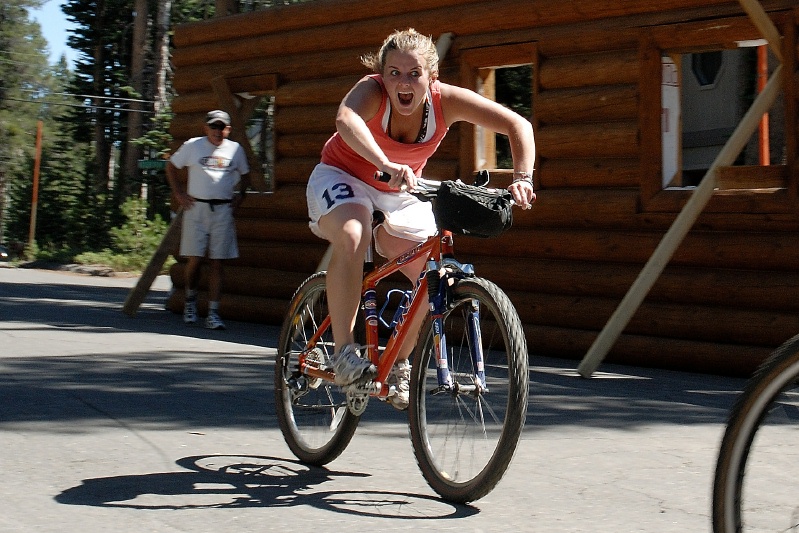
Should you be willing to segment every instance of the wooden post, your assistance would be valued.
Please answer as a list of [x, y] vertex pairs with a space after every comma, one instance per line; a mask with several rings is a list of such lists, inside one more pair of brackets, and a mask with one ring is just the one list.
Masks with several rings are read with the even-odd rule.
[[35, 239], [35, 235], [37, 220], [38, 197], [40, 165], [41, 161], [41, 151], [43, 123], [40, 119], [37, 123], [37, 129], [35, 145], [35, 155], [33, 177], [31, 215], [30, 219], [28, 244], [29, 250], [32, 249]]
[[123, 312], [129, 316], [134, 316], [147, 294], [153, 282], [159, 273], [169, 255], [179, 247], [183, 215], [183, 211], [181, 207], [173, 219], [161, 243], [148, 264], [138, 281], [135, 287], [129, 293], [123, 307]]
[[221, 108], [231, 115], [232, 131], [229, 137], [240, 144], [246, 155], [250, 166], [251, 185], [259, 191], [263, 192], [267, 190], [262, 169], [254, 152], [247, 136], [246, 123], [258, 104], [259, 98], [242, 99], [233, 94], [225, 77], [220, 76], [212, 79], [211, 84]]
[[614, 313], [579, 365], [578, 372], [584, 377], [590, 377], [604, 358], [630, 320], [703, 209], [711, 197], [716, 186], [716, 172], [718, 167], [731, 165], [760, 124], [761, 117], [773, 104], [779, 92], [782, 76], [782, 65], [778, 66], [763, 92], [759, 94], [704, 176], [701, 182], [667, 232]]
[[781, 47], [781, 36], [778, 31], [758, 0], [739, 0], [739, 2], [763, 37], [766, 39], [772, 51], [780, 63], [784, 62]]

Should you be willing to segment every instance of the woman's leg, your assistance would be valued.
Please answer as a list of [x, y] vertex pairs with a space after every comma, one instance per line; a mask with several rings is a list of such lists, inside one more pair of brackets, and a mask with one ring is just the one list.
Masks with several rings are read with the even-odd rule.
[[363, 276], [363, 262], [371, 237], [371, 214], [368, 208], [360, 204], [351, 203], [341, 205], [319, 219], [318, 228], [333, 247], [327, 271], [327, 285], [328, 303], [334, 340], [338, 349], [354, 342], [353, 330], [360, 302]]

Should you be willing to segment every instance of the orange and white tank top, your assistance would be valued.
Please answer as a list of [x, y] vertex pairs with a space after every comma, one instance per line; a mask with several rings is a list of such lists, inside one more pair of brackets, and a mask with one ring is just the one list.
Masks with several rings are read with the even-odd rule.
[[[427, 96], [430, 105], [425, 136], [418, 142], [409, 144], [399, 142], [391, 138], [387, 133], [389, 117], [391, 112], [389, 99], [381, 75], [376, 74], [369, 76], [380, 84], [383, 96], [380, 108], [373, 118], [366, 123], [377, 143], [391, 162], [411, 166], [416, 176], [421, 176], [427, 161], [435, 152], [448, 130], [442, 112], [440, 86], [438, 80], [432, 83]], [[390, 190], [387, 184], [374, 179], [377, 168], [349, 147], [339, 134], [335, 133], [326, 143], [322, 151], [321, 162], [342, 169], [375, 188], [386, 191]]]

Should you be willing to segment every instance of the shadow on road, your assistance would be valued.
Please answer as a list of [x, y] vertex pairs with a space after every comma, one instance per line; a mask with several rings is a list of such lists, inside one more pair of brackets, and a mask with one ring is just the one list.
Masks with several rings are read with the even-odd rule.
[[60, 504], [139, 509], [192, 509], [307, 506], [346, 514], [400, 519], [461, 518], [477, 514], [477, 509], [471, 506], [450, 504], [435, 497], [426, 495], [379, 491], [318, 491], [319, 486], [335, 478], [369, 477], [367, 474], [331, 471], [325, 468], [309, 467], [297, 462], [273, 457], [212, 455], [188, 457], [178, 460], [177, 464], [188, 471], [118, 476], [84, 480], [81, 485], [65, 490], [54, 498]]

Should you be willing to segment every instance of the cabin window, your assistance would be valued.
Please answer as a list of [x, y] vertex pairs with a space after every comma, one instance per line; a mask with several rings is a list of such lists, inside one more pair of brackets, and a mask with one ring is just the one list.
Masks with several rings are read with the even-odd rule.
[[[658, 132], [654, 121], [642, 133], [642, 150], [648, 153], [655, 149], [661, 158], [645, 172], [644, 180], [656, 181], [658, 187], [642, 184], [644, 205], [657, 209], [678, 204], [663, 201], [663, 195], [673, 191], [688, 190], [699, 185], [747, 111], [774, 71], [779, 62], [747, 17], [714, 21], [659, 28], [645, 46], [653, 46], [653, 51], [643, 53], [652, 63], [642, 67], [642, 91], [660, 91], [657, 109], [654, 100], [642, 95], [645, 110], [647, 100], [652, 104], [645, 113], [660, 113], [660, 127]], [[785, 192], [792, 189], [787, 161], [792, 161], [796, 131], [789, 126], [796, 123], [789, 118], [784, 97], [786, 82], [784, 77], [781, 92], [732, 164], [718, 168], [716, 195], [757, 194], [762, 200], [770, 193], [785, 196]], [[659, 88], [644, 79], [657, 71]], [[787, 42], [783, 49], [790, 50]]]
[[[532, 64], [515, 66], [482, 68], [478, 70], [477, 88], [480, 94], [500, 103], [527, 118], [532, 116], [531, 108], [532, 98]], [[507, 136], [488, 131], [480, 127], [476, 127], [476, 159], [480, 168], [499, 169], [513, 169], [513, 164], [509, 141]]]
[[247, 122], [246, 130], [250, 145], [263, 173], [265, 192], [274, 192], [275, 142], [274, 121], [275, 101], [275, 96], [271, 95], [257, 96], [261, 98]]
[[[736, 49], [678, 54], [666, 54], [662, 55], [663, 69], [662, 91], [663, 187], [692, 187], [698, 185], [758, 94], [758, 46], [767, 46], [756, 41], [754, 46], [747, 44]], [[753, 135], [734, 163], [734, 167], [754, 167], [784, 164], [786, 153], [784, 122], [780, 120], [783, 106], [780, 99], [763, 119], [762, 128]], [[772, 183], [726, 181], [722, 173], [719, 187], [734, 188], [745, 185], [749, 188], [763, 188], [758, 185], [772, 186]], [[773, 65], [775, 60], [771, 54], [760, 55], [760, 59]], [[741, 174], [731, 169], [729, 173]]]
[[[535, 84], [536, 47], [533, 42], [524, 44], [468, 49], [463, 52], [462, 84], [488, 98], [498, 102], [532, 121]], [[462, 142], [466, 152], [462, 157], [462, 166], [471, 170], [487, 169], [498, 175], [512, 174], [513, 165], [509, 142], [506, 136], [476, 126], [463, 128], [465, 130]]]

